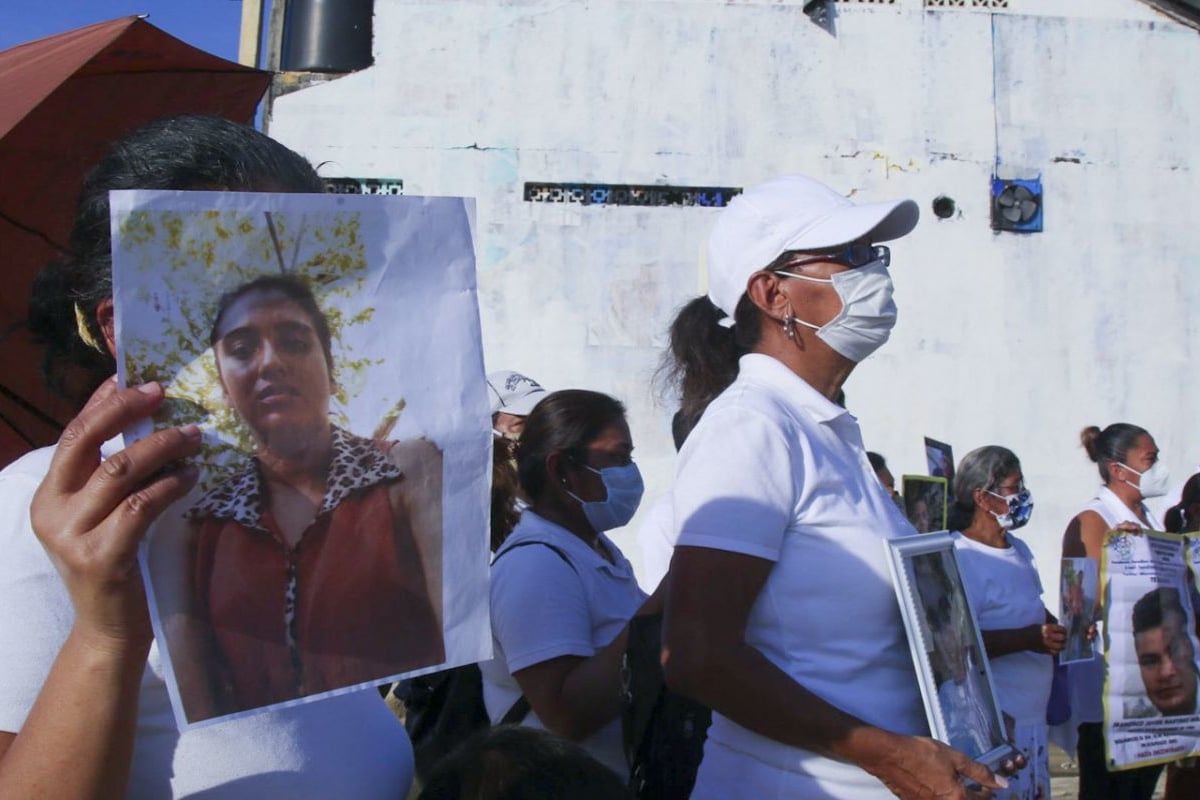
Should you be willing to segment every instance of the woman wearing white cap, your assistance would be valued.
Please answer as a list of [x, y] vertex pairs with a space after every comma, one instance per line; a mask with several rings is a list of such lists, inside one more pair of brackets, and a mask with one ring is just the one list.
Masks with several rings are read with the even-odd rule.
[[953, 798], [974, 796], [967, 782], [996, 789], [1004, 780], [950, 747], [930, 739], [904, 627], [885, 558], [883, 539], [913, 532], [872, 471], [855, 418], [832, 401], [853, 368], [887, 340], [896, 318], [887, 248], [874, 243], [904, 236], [916, 225], [919, 210], [911, 200], [857, 206], [813, 179], [795, 176], [770, 180], [739, 195], [719, 216], [708, 241], [709, 294], [684, 308], [672, 329], [673, 374], [681, 388], [684, 413], [709, 405], [681, 451], [676, 477], [674, 515], [679, 534], [668, 586], [664, 662], [669, 683], [715, 709], [693, 798]]

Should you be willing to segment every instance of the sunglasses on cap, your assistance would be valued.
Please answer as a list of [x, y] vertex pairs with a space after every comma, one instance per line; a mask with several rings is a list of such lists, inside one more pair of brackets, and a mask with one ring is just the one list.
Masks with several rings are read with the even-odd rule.
[[890, 263], [890, 249], [885, 245], [852, 244], [838, 250], [822, 254], [800, 254], [795, 258], [786, 262], [782, 268], [796, 267], [813, 263], [832, 262], [855, 268], [876, 262], [881, 262], [884, 267], [888, 267]]

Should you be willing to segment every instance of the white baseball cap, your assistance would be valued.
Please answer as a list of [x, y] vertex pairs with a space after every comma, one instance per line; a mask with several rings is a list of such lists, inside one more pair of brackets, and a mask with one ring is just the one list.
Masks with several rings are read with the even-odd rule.
[[752, 274], [768, 266], [783, 253], [789, 251], [819, 252], [867, 238], [873, 243], [896, 239], [909, 233], [917, 223], [920, 211], [914, 200], [903, 200], [857, 205], [824, 184], [804, 176], [795, 175], [775, 178], [749, 188], [732, 199], [720, 213], [708, 237], [707, 258], [710, 300], [731, 318]]
[[491, 414], [501, 412], [516, 416], [527, 416], [538, 402], [546, 396], [546, 390], [534, 380], [516, 371], [503, 370], [489, 373], [486, 378], [491, 404]]

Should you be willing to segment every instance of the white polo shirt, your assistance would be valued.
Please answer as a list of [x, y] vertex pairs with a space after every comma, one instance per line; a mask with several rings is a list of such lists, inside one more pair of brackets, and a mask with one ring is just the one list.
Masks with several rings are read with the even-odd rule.
[[[775, 564], [748, 618], [745, 640], [798, 683], [834, 705], [874, 725], [904, 734], [928, 734], [920, 692], [885, 552], [884, 539], [914, 532], [879, 482], [867, 458], [857, 421], [773, 358], [753, 353], [741, 358], [738, 379], [710, 405], [680, 452], [674, 488], [674, 518], [679, 529], [678, 545], [720, 549], [770, 560]], [[784, 770], [787, 797], [891, 797], [886, 787], [857, 767], [765, 738], [716, 713], [706, 746], [726, 749], [718, 763], [739, 771]], [[709, 777], [716, 782], [731, 776], [708, 776], [702, 763], [698, 790]], [[744, 754], [739, 763], [728, 754]]]
[[[493, 660], [481, 663], [485, 703], [493, 724], [499, 723], [522, 693], [511, 673], [562, 656], [590, 657], [614, 640], [647, 596], [638, 586], [631, 564], [609, 538], [601, 533], [600, 540], [616, 562], [610, 563], [578, 537], [527, 509], [495, 558], [491, 573], [490, 601], [495, 654]], [[588, 752], [622, 776], [629, 773], [622, 746], [619, 716], [579, 743]], [[569, 564], [548, 547], [535, 544], [508, 551], [515, 545], [530, 541], [551, 543], [569, 559]], [[532, 711], [521, 724], [537, 728], [545, 727]]]
[[673, 523], [673, 500], [670, 489], [659, 496], [642, 515], [642, 520], [636, 532], [636, 538], [642, 557], [642, 585], [649, 592], [653, 592], [657, 587], [668, 571], [675, 544], [674, 537], [677, 532]]

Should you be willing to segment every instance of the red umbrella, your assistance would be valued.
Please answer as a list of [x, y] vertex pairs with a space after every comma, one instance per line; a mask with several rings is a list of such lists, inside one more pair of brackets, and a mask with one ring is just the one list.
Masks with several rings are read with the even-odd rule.
[[0, 272], [3, 288], [0, 292], [0, 467], [34, 446], [52, 443], [74, 410], [45, 389], [39, 373], [41, 353], [24, 328], [32, 279], [42, 265], [65, 251], [83, 175], [103, 155], [109, 144], [151, 120], [179, 113], [205, 113], [249, 123], [272, 75], [225, 60], [184, 43], [138, 17], [127, 17], [40, 39], [0, 52]]

